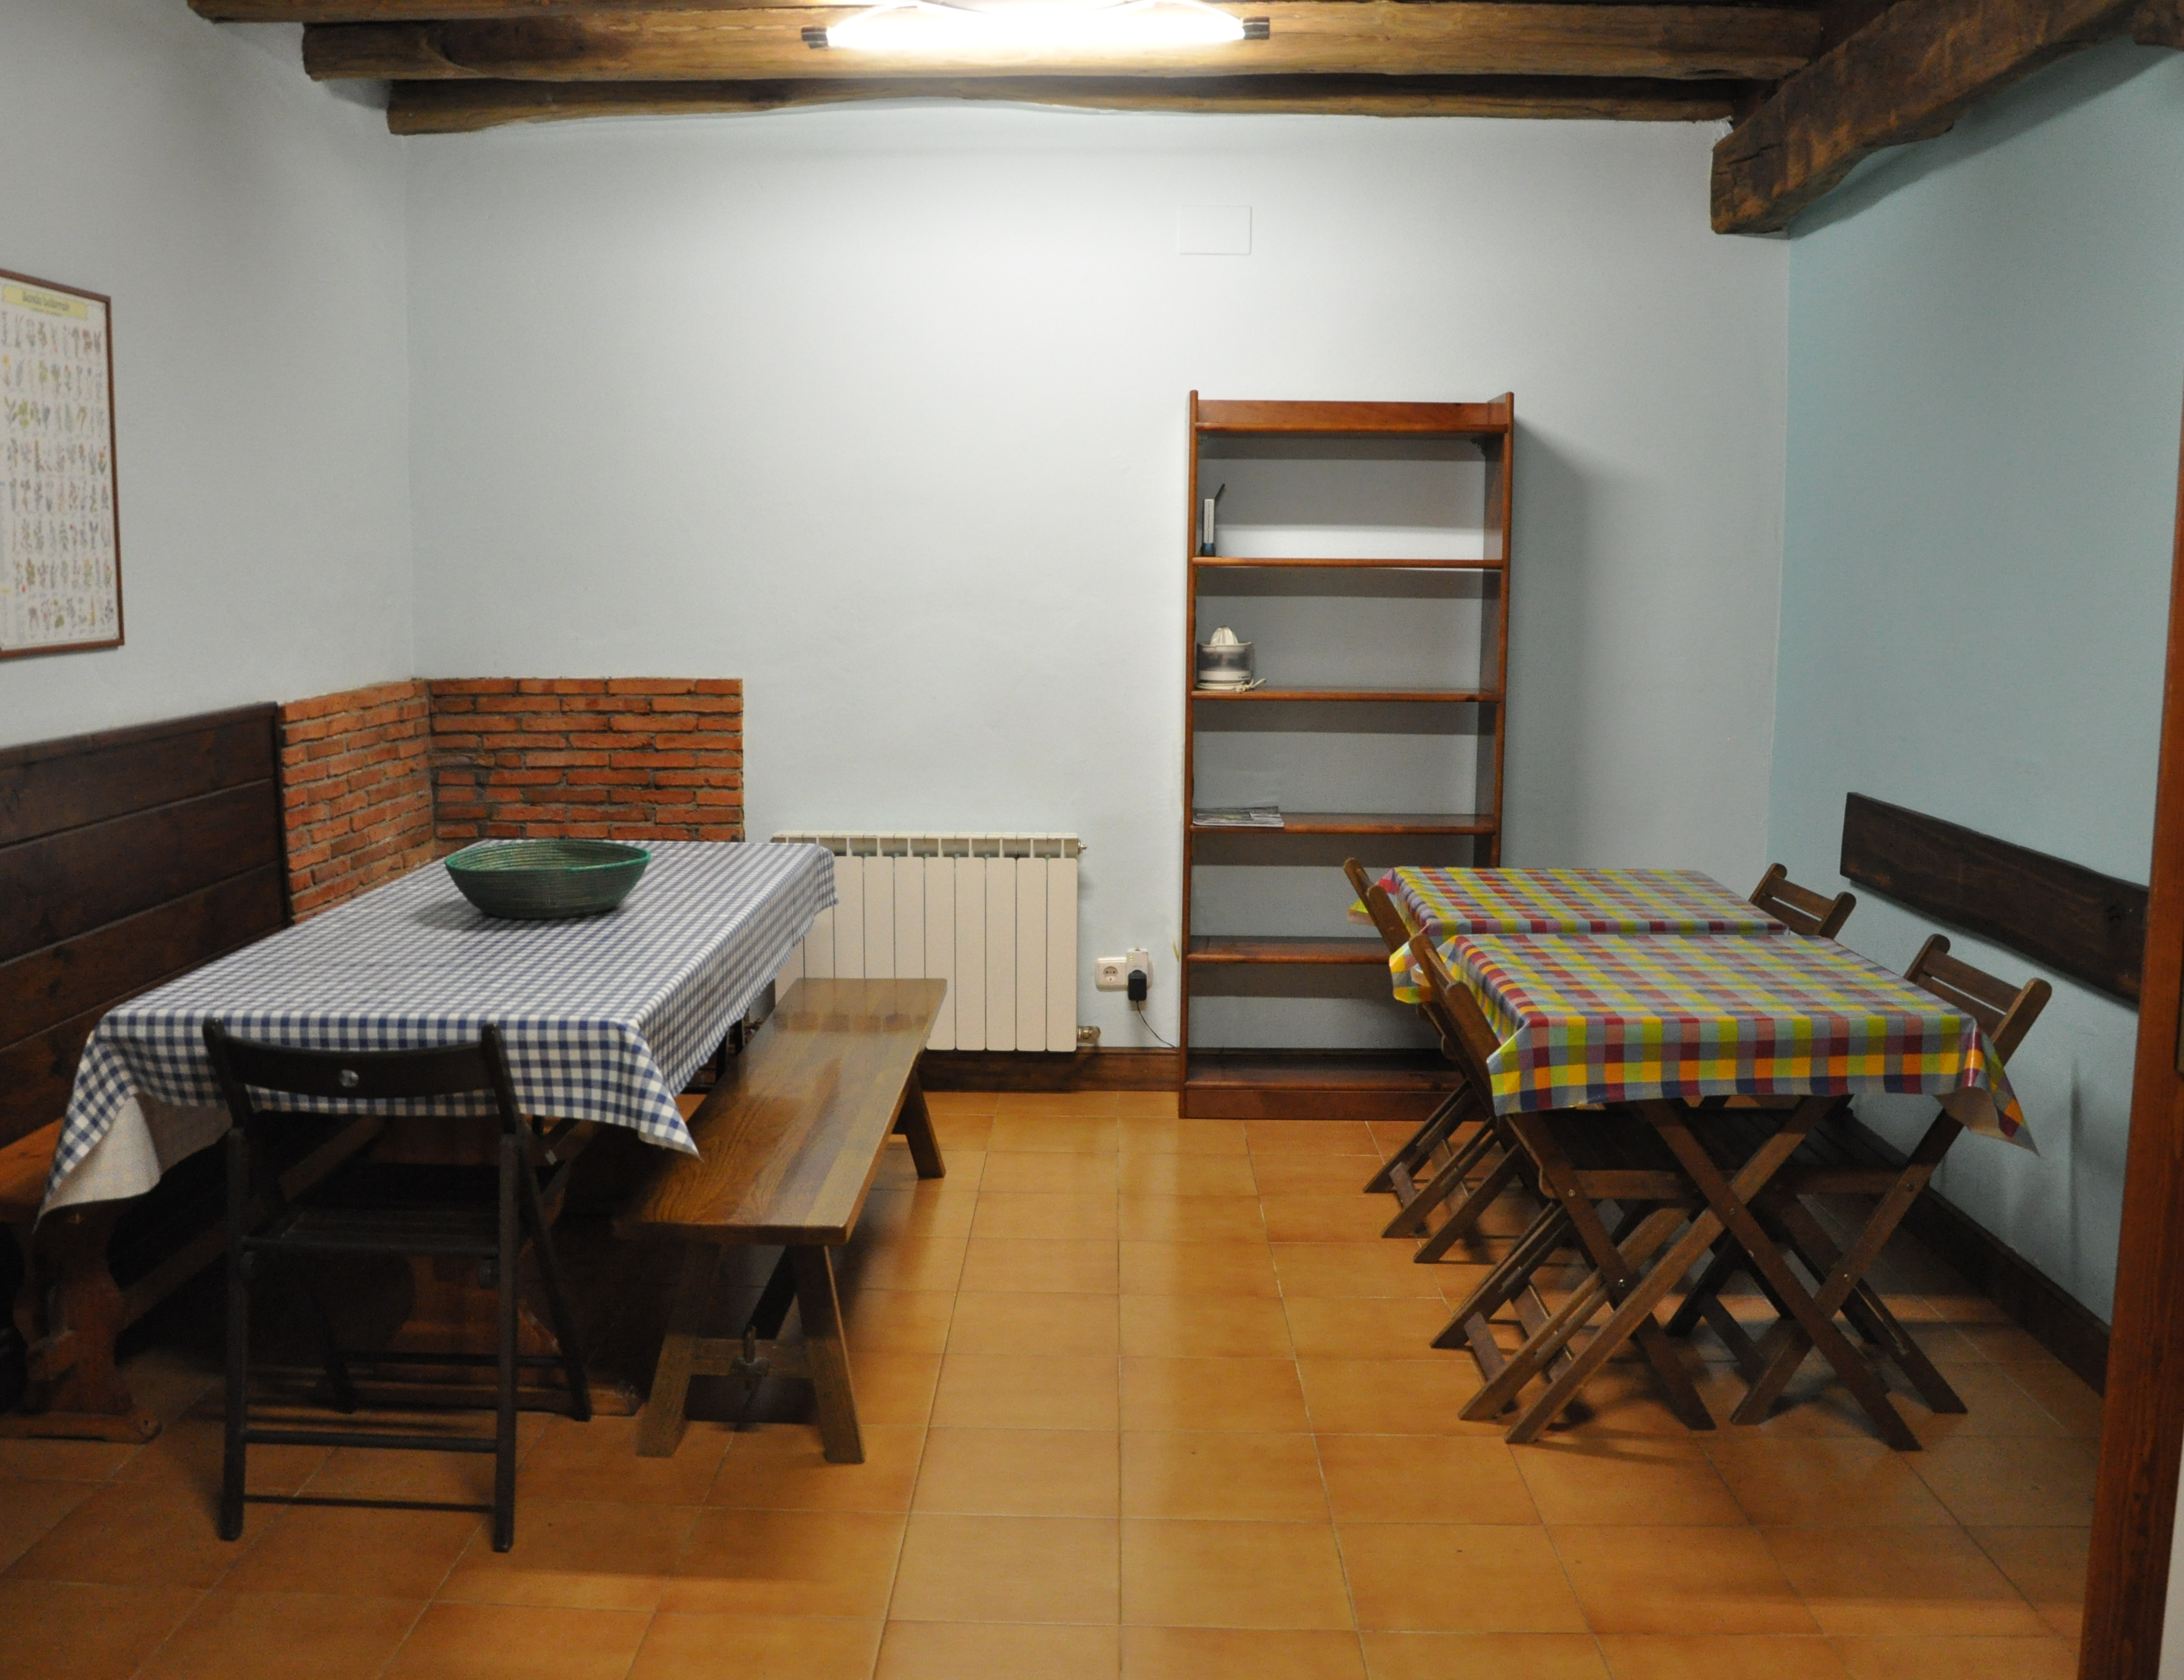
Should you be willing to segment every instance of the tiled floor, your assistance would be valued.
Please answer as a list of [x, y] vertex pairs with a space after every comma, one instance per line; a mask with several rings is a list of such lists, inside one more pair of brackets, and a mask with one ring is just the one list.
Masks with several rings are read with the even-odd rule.
[[[1375, 1234], [1391, 1204], [1357, 1189], [1397, 1128], [1176, 1121], [1162, 1097], [937, 1098], [950, 1176], [922, 1188], [892, 1158], [845, 1272], [867, 1464], [827, 1466], [806, 1425], [695, 1423], [673, 1460], [636, 1460], [631, 1421], [526, 1419], [516, 1549], [497, 1557], [469, 1514], [254, 1504], [243, 1543], [213, 1538], [217, 1426], [189, 1412], [211, 1372], [155, 1351], [132, 1369], [140, 1395], [172, 1421], [150, 1447], [0, 1441], [0, 1676], [585, 1680], [983, 1680], [1669, 1679], [2042, 1680], [2071, 1676], [2100, 1402], [2020, 1332], [1915, 1249], [1891, 1252], [1882, 1283], [1971, 1407], [1947, 1419], [1903, 1401], [1926, 1450], [1891, 1453], [1813, 1370], [1769, 1424], [1689, 1433], [1652, 1398], [1643, 1368], [1618, 1362], [1592, 1387], [1592, 1414], [1522, 1449], [1457, 1416], [1477, 1382], [1469, 1359], [1426, 1347], [1474, 1265], [1423, 1268]], [[256, 1490], [474, 1498], [479, 1461], [287, 1449], [253, 1454]], [[1702, 1388], [1724, 1417], [1738, 1384], [1708, 1363]]]

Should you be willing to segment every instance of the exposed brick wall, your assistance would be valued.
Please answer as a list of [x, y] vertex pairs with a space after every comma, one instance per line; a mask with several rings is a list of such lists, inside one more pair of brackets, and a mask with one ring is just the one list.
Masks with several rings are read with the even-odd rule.
[[443, 850], [482, 837], [739, 840], [743, 836], [741, 680], [625, 678], [432, 680], [431, 760], [438, 838]]
[[425, 683], [405, 680], [290, 703], [281, 709], [281, 754], [290, 893], [295, 916], [303, 920], [378, 882], [430, 860], [435, 854], [432, 792], [427, 761], [430, 708]]

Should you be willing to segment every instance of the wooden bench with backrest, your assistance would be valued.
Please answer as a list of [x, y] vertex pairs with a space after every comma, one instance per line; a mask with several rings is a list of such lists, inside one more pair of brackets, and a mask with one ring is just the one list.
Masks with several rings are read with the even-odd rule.
[[[690, 1117], [697, 1156], [663, 1155], [615, 1219], [616, 1234], [683, 1244], [666, 1334], [639, 1426], [638, 1454], [671, 1456], [684, 1431], [688, 1386], [694, 1377], [808, 1376], [814, 1384], [825, 1456], [832, 1462], [861, 1463], [864, 1455], [831, 1253], [850, 1240], [891, 1136], [905, 1137], [920, 1178], [940, 1178], [945, 1171], [915, 1069], [946, 990], [941, 980], [804, 980], [796, 985]], [[775, 1244], [784, 1250], [739, 1339], [705, 1335], [727, 1249]], [[777, 1339], [792, 1302], [801, 1316], [802, 1357]]]
[[[220, 1184], [216, 1151], [176, 1162], [147, 1196], [69, 1205], [38, 1220], [81, 1049], [100, 1018], [116, 1004], [281, 928], [289, 919], [276, 707], [266, 704], [0, 750], [0, 1221], [11, 1230], [25, 1272], [14, 1314], [29, 1348], [25, 1412], [0, 1417], [0, 1434], [59, 1434], [139, 1440], [158, 1432], [157, 1420], [135, 1404], [114, 1364], [118, 1334], [222, 1252]], [[283, 1182], [305, 1183], [367, 1139], [376, 1123], [299, 1127]]]

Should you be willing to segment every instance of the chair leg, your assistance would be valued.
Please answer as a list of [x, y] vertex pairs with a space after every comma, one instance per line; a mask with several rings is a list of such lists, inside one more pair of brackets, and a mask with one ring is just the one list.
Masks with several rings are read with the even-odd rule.
[[1491, 1126], [1481, 1126], [1459, 1149], [1442, 1153], [1432, 1177], [1421, 1186], [1410, 1177], [1407, 1168], [1395, 1183], [1400, 1207], [1381, 1233], [1384, 1238], [1421, 1235], [1427, 1231], [1431, 1214], [1446, 1202], [1463, 1193], [1468, 1175], [1493, 1149], [1494, 1135]]
[[1523, 1167], [1517, 1150], [1511, 1147], [1477, 1184], [1464, 1193], [1446, 1218], [1424, 1241], [1412, 1258], [1418, 1264], [1435, 1263], [1457, 1241], [1471, 1232], [1502, 1190], [1518, 1179]]
[[508, 1552], [514, 1540], [516, 1406], [517, 1262], [521, 1223], [518, 1215], [517, 1174], [531, 1171], [521, 1139], [510, 1136], [502, 1139], [499, 1190], [499, 1253], [497, 1260], [496, 1298], [498, 1327], [497, 1409], [492, 1545], [496, 1552]]
[[253, 1257], [244, 1249], [249, 1184], [248, 1148], [244, 1133], [239, 1128], [227, 1133], [227, 1281], [224, 1440], [221, 1485], [217, 1525], [218, 1536], [226, 1542], [238, 1539], [242, 1531], [246, 1468], [247, 1383], [249, 1303], [248, 1279]]
[[538, 1260], [571, 1402], [571, 1416], [577, 1421], [589, 1421], [593, 1414], [588, 1380], [586, 1355], [566, 1292], [550, 1227], [539, 1205], [535, 1182], [526, 1170], [519, 1179], [522, 1210]]
[[1468, 1088], [1461, 1087], [1446, 1097], [1393, 1154], [1370, 1177], [1363, 1188], [1363, 1193], [1385, 1193], [1394, 1188], [1392, 1173], [1399, 1167], [1407, 1173], [1428, 1160], [1461, 1122]]
[[1742, 1268], [1741, 1251], [1726, 1237], [1717, 1243], [1698, 1282], [1689, 1290], [1665, 1327], [1667, 1335], [1679, 1338], [1688, 1337], [1696, 1330], [1708, 1305]]
[[348, 1366], [320, 1286], [323, 1270], [317, 1261], [306, 1258], [298, 1271], [299, 1282], [319, 1328], [322, 1341], [324, 1368], [333, 1409], [346, 1415], [357, 1410], [359, 1400]]

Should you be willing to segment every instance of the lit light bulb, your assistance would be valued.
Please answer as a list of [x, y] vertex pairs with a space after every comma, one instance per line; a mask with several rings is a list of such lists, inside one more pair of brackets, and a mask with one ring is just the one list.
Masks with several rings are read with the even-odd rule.
[[967, 53], [985, 49], [1047, 50], [1206, 45], [1268, 37], [1267, 19], [1241, 19], [1200, 0], [1104, 0], [1104, 3], [1026, 5], [1003, 11], [982, 11], [938, 0], [883, 0], [880, 3], [826, 29], [806, 29], [802, 35], [808, 46], [904, 53]]

